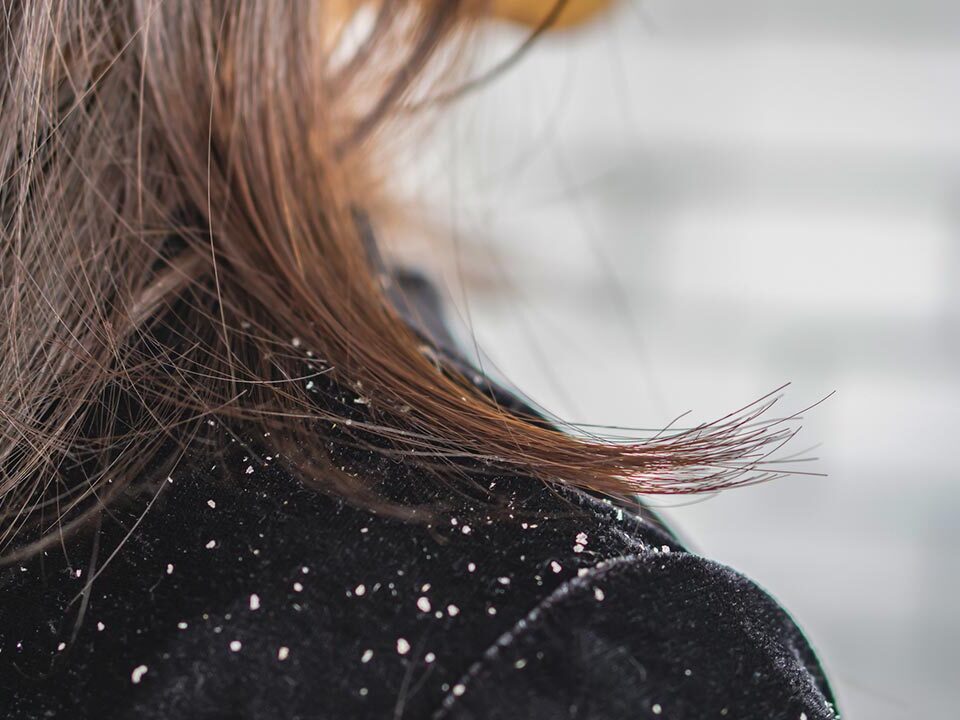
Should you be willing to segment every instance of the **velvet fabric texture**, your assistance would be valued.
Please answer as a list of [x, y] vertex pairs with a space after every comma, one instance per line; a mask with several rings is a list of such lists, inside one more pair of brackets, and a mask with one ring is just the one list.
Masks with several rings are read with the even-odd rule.
[[[251, 456], [225, 432], [223, 445], [236, 445], [217, 466], [199, 457], [186, 460], [170, 480], [140, 489], [143, 495], [105, 517], [98, 534], [81, 535], [29, 562], [0, 570], [0, 704], [4, 718], [647, 718], [825, 719], [835, 717], [830, 690], [811, 648], [787, 614], [761, 589], [728, 568], [687, 552], [645, 509], [638, 512], [581, 493], [549, 488], [522, 478], [499, 478], [511, 500], [497, 514], [451, 491], [447, 509], [425, 524], [374, 515], [300, 485], [273, 460]], [[401, 494], [419, 480], [400, 464], [371, 459]]]

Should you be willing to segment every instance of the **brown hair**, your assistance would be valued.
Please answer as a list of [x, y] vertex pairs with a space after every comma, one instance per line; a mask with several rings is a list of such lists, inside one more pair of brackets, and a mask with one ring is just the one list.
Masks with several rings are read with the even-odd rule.
[[[280, 447], [295, 472], [360, 504], [377, 505], [376, 481], [332, 463], [330, 447], [366, 445], [455, 480], [483, 473], [520, 474], [608, 494], [708, 492], [764, 476], [766, 452], [791, 434], [784, 424], [756, 422], [768, 399], [710, 425], [624, 442], [581, 431], [565, 432], [501, 406], [482, 383], [473, 382], [401, 319], [385, 293], [383, 278], [364, 241], [364, 219], [384, 216], [383, 179], [391, 175], [385, 142], [439, 98], [455, 97], [448, 85], [463, 35], [481, 3], [456, 0], [307, 2], [38, 0], [5, 6], [2, 54], [5, 72], [0, 98], [0, 214], [2, 218], [2, 313], [0, 329], [0, 547], [18, 556], [42, 548], [56, 528], [71, 531], [102, 510], [145, 470], [161, 462], [166, 473], [215, 416]], [[318, 404], [309, 389], [314, 380], [341, 389], [342, 404]]]

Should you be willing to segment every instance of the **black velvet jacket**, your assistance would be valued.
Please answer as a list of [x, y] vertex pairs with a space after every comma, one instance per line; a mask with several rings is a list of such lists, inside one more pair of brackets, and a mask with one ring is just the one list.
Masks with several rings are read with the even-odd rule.
[[653, 520], [580, 493], [530, 488], [514, 517], [489, 518], [466, 507], [425, 526], [371, 515], [304, 487], [267, 461], [244, 461], [239, 453], [224, 474], [195, 460], [161, 487], [148, 513], [129, 513], [104, 522], [99, 547], [114, 548], [129, 533], [127, 542], [93, 582], [89, 602], [78, 620], [93, 540], [76, 539], [30, 563], [0, 570], [0, 714], [6, 718], [696, 718], [817, 719], [834, 717], [831, 694], [813, 652], [786, 613], [764, 592], [730, 569], [687, 552]]
[[[72, 538], [24, 564], [0, 568], [0, 718], [242, 718], [439, 718], [823, 720], [837, 716], [823, 670], [801, 632], [775, 601], [740, 574], [685, 550], [654, 516], [574, 491], [554, 489], [523, 477], [494, 480], [507, 501], [496, 514], [453, 488], [442, 491], [447, 509], [428, 523], [409, 523], [367, 512], [300, 484], [270, 454], [250, 452], [228, 431], [212, 436], [217, 452], [194, 450], [171, 476], [142, 484], [104, 517], [98, 530]], [[349, 459], [399, 497], [423, 498], [424, 477], [404, 465], [360, 453]]]

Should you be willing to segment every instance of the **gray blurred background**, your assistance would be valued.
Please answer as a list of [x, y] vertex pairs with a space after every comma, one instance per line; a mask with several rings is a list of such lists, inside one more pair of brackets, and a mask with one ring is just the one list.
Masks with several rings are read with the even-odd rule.
[[[456, 107], [419, 146], [409, 189], [411, 207], [426, 204], [441, 243], [428, 249], [450, 297], [462, 339], [483, 349], [485, 365], [565, 420], [658, 428], [689, 409], [688, 424], [715, 418], [791, 381], [780, 413], [795, 411], [835, 390], [837, 394], [808, 414], [795, 450], [817, 444], [815, 469], [829, 477], [796, 477], [691, 503], [654, 500], [694, 548], [749, 575], [778, 598], [799, 620], [829, 669], [846, 718], [956, 717], [960, 696], [960, 485], [954, 453], [960, 441], [960, 5], [956, 0], [653, 0], [623, 3], [589, 27], [547, 38], [511, 72]], [[488, 67], [517, 47], [523, 31], [504, 27], [480, 35], [476, 68]]]

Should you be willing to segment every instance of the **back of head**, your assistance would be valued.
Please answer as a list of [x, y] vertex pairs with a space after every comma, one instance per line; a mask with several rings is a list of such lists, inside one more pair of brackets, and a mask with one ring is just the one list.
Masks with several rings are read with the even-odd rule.
[[[559, 429], [499, 406], [482, 378], [477, 383], [399, 315], [366, 230], [389, 217], [389, 149], [401, 130], [457, 95], [451, 88], [464, 37], [486, 4], [468, 1], [267, 3], [206, 0], [195, 2], [39, 0], [6, 9], [2, 47], [5, 82], [0, 90], [0, 240], [3, 320], [0, 324], [0, 546], [9, 558], [38, 550], [53, 537], [51, 528], [78, 529], [145, 474], [162, 476], [215, 419], [276, 449], [296, 473], [355, 502], [376, 506], [383, 498], [373, 479], [331, 462], [331, 447], [360, 446], [425, 467], [424, 476], [464, 482], [493, 470], [610, 493], [710, 491], [754, 478], [763, 448], [786, 437], [780, 425], [751, 425], [764, 402], [707, 427], [625, 443]], [[564, 3], [554, 3], [543, 21], [556, 20]]]

